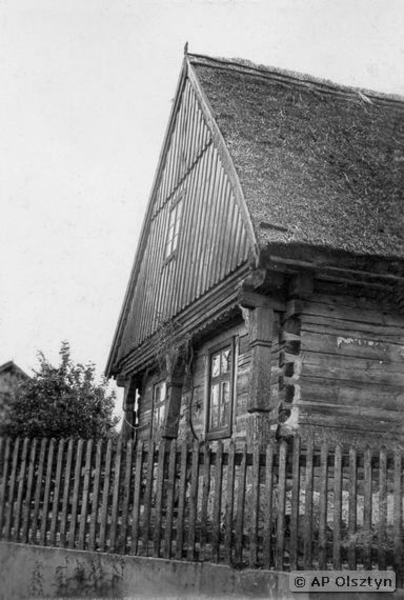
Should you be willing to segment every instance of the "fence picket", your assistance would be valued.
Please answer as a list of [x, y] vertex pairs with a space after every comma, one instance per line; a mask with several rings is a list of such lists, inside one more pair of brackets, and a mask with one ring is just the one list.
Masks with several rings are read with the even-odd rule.
[[129, 514], [129, 508], [131, 489], [132, 466], [133, 462], [133, 440], [128, 440], [126, 447], [125, 460], [125, 469], [123, 493], [122, 514], [121, 521], [122, 519], [119, 543], [119, 550], [124, 553], [126, 551]]
[[88, 544], [89, 550], [94, 551], [97, 546], [96, 542], [99, 511], [100, 495], [100, 490], [101, 472], [103, 461], [103, 440], [98, 440], [96, 448], [96, 455], [93, 492], [91, 502], [91, 519]]
[[20, 440], [21, 439], [17, 438], [14, 445], [13, 450], [13, 457], [11, 473], [8, 494], [8, 502], [6, 508], [6, 518], [5, 531], [4, 535], [6, 540], [11, 540], [11, 534], [13, 524], [12, 520], [14, 512], [14, 499], [18, 465], [19, 451], [20, 444]]
[[334, 485], [333, 490], [334, 496], [333, 519], [333, 568], [337, 570], [341, 570], [341, 532], [342, 510], [342, 449], [340, 445], [337, 445], [334, 453]]
[[327, 507], [328, 485], [328, 444], [324, 441], [321, 446], [320, 482], [319, 497], [319, 568], [324, 571], [327, 567]]
[[64, 484], [62, 506], [61, 516], [60, 523], [60, 546], [65, 548], [66, 544], [66, 536], [68, 520], [69, 503], [71, 476], [72, 460], [73, 456], [74, 440], [71, 438], [68, 443], [66, 458], [65, 475], [64, 480]]
[[146, 484], [144, 498], [144, 507], [142, 527], [143, 528], [142, 553], [144, 556], [148, 556], [149, 537], [150, 527], [150, 521], [152, 497], [153, 485], [154, 459], [154, 442], [150, 439], [148, 446], [147, 472], [146, 477]]
[[50, 494], [52, 485], [53, 463], [55, 444], [55, 440], [52, 438], [50, 441], [47, 459], [46, 477], [45, 484], [43, 502], [41, 523], [40, 534], [40, 545], [46, 545], [47, 539], [47, 531], [49, 515]]
[[355, 536], [357, 529], [357, 452], [355, 447], [351, 446], [349, 449], [349, 485], [348, 489], [349, 493], [348, 510], [348, 568], [351, 570], [356, 570], [356, 545]]
[[107, 445], [105, 462], [104, 475], [102, 499], [100, 526], [100, 535], [99, 548], [100, 552], [105, 551], [106, 540], [108, 527], [108, 514], [109, 500], [110, 478], [112, 459], [112, 447], [113, 441], [109, 438]]
[[399, 579], [403, 580], [404, 570], [402, 564], [403, 543], [402, 542], [402, 528], [403, 524], [402, 515], [402, 456], [400, 449], [396, 449], [394, 456], [394, 502], [393, 511], [394, 537], [393, 541], [394, 547], [394, 567]]
[[[22, 535], [21, 540], [24, 544], [28, 542], [28, 534], [30, 522], [31, 506], [33, 488], [34, 474], [36, 456], [37, 444], [38, 442], [36, 438], [31, 440], [29, 464], [26, 495], [23, 510], [23, 514]], [[1, 531], [1, 517], [0, 519], [0, 533]], [[2, 501], [0, 495], [0, 503]]]
[[57, 466], [52, 507], [52, 514], [50, 531], [49, 544], [51, 545], [55, 545], [56, 536], [56, 532], [59, 514], [59, 500], [61, 483], [62, 473], [63, 454], [64, 454], [65, 441], [61, 439], [58, 445]]
[[77, 445], [75, 459], [75, 463], [74, 482], [72, 503], [71, 510], [71, 517], [69, 535], [69, 545], [68, 545], [71, 549], [75, 547], [75, 537], [77, 524], [77, 520], [79, 499], [79, 495], [81, 484], [82, 459], [83, 451], [83, 441], [84, 440], [80, 439]]
[[299, 517], [300, 495], [300, 467], [301, 445], [300, 437], [295, 437], [293, 441], [292, 470], [292, 489], [291, 504], [290, 527], [290, 570], [297, 570], [298, 566], [298, 553], [299, 531]]
[[174, 511], [175, 478], [177, 453], [177, 444], [175, 439], [172, 439], [170, 443], [169, 464], [168, 470], [167, 491], [166, 523], [165, 529], [164, 548], [164, 558], [168, 559], [171, 558], [171, 549], [172, 535]]
[[247, 461], [247, 447], [244, 442], [241, 453], [241, 462], [238, 480], [237, 501], [236, 530], [235, 559], [236, 565], [241, 565], [243, 558], [243, 540], [244, 518], [246, 483]]
[[11, 443], [11, 439], [7, 437], [3, 459], [2, 468], [2, 480], [0, 490], [0, 536], [2, 536], [3, 530], [3, 518], [5, 513], [6, 501], [6, 496], [10, 463]]
[[34, 545], [37, 541], [37, 537], [38, 523], [40, 508], [40, 504], [42, 493], [42, 481], [46, 457], [47, 439], [43, 438], [41, 442], [41, 446], [39, 459], [38, 470], [36, 476], [35, 498], [34, 501], [34, 511], [32, 520], [31, 541]]
[[372, 450], [368, 445], [365, 449], [364, 458], [364, 498], [363, 521], [363, 531], [364, 535], [363, 542], [363, 564], [365, 570], [370, 570], [372, 567]]
[[133, 554], [137, 554], [138, 550], [139, 532], [140, 505], [143, 463], [143, 442], [139, 442], [137, 447], [136, 456], [135, 472], [134, 495], [133, 504], [132, 523], [131, 546], [131, 550]]
[[116, 544], [118, 527], [119, 511], [120, 489], [121, 472], [122, 450], [122, 438], [120, 435], [115, 451], [114, 474], [112, 501], [111, 521], [109, 539], [110, 537], [109, 550], [111, 552], [116, 552]]
[[200, 545], [199, 560], [201, 561], [205, 560], [206, 552], [207, 532], [208, 524], [207, 519], [208, 503], [210, 487], [210, 463], [211, 453], [210, 448], [206, 444], [203, 449], [202, 493], [202, 498], [200, 522], [201, 522], [200, 541]]
[[264, 517], [263, 564], [264, 568], [269, 569], [272, 565], [272, 556], [273, 558], [272, 545], [273, 517], [273, 486], [274, 464], [274, 447], [272, 443], [267, 446], [266, 453], [265, 484], [265, 495], [267, 504], [266, 504]]
[[22, 509], [23, 495], [25, 484], [27, 459], [29, 439], [25, 437], [23, 444], [21, 459], [21, 463], [18, 478], [18, 488], [17, 499], [15, 508], [13, 540], [15, 541], [19, 541], [20, 533], [20, 525]]
[[92, 464], [92, 453], [93, 441], [91, 440], [87, 440], [85, 456], [86, 455], [84, 471], [84, 478], [82, 494], [80, 518], [80, 522], [78, 540], [78, 548], [84, 550], [85, 548], [88, 510], [89, 492]]
[[379, 516], [378, 539], [378, 569], [383, 570], [387, 569], [386, 558], [386, 536], [387, 514], [387, 450], [385, 446], [380, 449], [379, 476]]
[[276, 558], [275, 565], [277, 570], [283, 570], [284, 563], [285, 541], [285, 514], [286, 492], [286, 478], [287, 456], [287, 445], [285, 441], [282, 441], [279, 450], [279, 469], [278, 492], [277, 522], [276, 535]]
[[156, 559], [160, 557], [161, 536], [162, 512], [163, 489], [164, 485], [164, 475], [166, 455], [166, 440], [163, 440], [160, 444], [159, 451], [156, 482], [156, 497], [155, 508], [156, 506], [155, 515], [156, 513], [155, 522], [153, 548], [153, 555]]
[[250, 552], [249, 563], [251, 569], [258, 564], [258, 531], [259, 509], [259, 495], [260, 479], [259, 475], [260, 465], [260, 448], [258, 444], [255, 444], [252, 451], [252, 462], [251, 485], [251, 504], [249, 518], [250, 516], [250, 529], [249, 533], [250, 537]]
[[233, 526], [234, 500], [235, 467], [235, 448], [234, 441], [231, 439], [228, 449], [227, 480], [226, 500], [225, 511], [225, 521], [226, 525], [225, 534], [225, 562], [230, 565], [232, 561]]
[[179, 490], [177, 523], [176, 540], [176, 559], [181, 559], [183, 556], [184, 528], [185, 504], [186, 494], [188, 453], [187, 442], [185, 439], [182, 444], [181, 452], [180, 473]]
[[[199, 441], [195, 439], [192, 452], [191, 477], [191, 483], [189, 499], [189, 515], [188, 538], [188, 545], [187, 554], [188, 560], [194, 560], [195, 556], [196, 525], [197, 506], [198, 496], [198, 485], [199, 463]], [[222, 446], [220, 441], [218, 446]], [[220, 471], [221, 469], [221, 462], [220, 464]], [[218, 453], [217, 455], [217, 461], [218, 459]]]
[[304, 491], [305, 495], [304, 508], [304, 532], [303, 555], [303, 567], [306, 569], [312, 569], [312, 552], [313, 512], [313, 479], [314, 475], [313, 460], [313, 455], [314, 451], [312, 439], [309, 439], [306, 452], [305, 463], [305, 472]]

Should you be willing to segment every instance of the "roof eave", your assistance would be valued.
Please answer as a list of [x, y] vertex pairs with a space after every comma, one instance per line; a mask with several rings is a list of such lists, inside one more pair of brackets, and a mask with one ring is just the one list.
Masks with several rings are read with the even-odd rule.
[[400, 282], [404, 282], [404, 259], [396, 256], [389, 256], [377, 254], [362, 254], [334, 249], [323, 246], [317, 246], [308, 244], [290, 243], [269, 243], [259, 249], [259, 266], [266, 267], [276, 264], [298, 269], [303, 268], [318, 272], [333, 271], [341, 273], [360, 274], [370, 279], [376, 278], [380, 280]]

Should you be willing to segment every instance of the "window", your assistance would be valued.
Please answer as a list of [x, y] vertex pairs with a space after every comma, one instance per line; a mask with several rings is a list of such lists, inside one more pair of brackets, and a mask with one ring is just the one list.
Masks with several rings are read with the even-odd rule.
[[154, 385], [153, 392], [153, 412], [152, 431], [152, 435], [155, 436], [159, 434], [163, 425], [164, 421], [165, 408], [166, 394], [166, 382], [160, 382]]
[[179, 233], [180, 229], [183, 205], [183, 200], [181, 195], [172, 207], [170, 211], [169, 220], [169, 225], [165, 250], [165, 260], [172, 258], [176, 253], [178, 245]]
[[209, 359], [209, 385], [208, 402], [207, 429], [208, 437], [213, 438], [225, 437], [230, 435], [231, 431], [232, 407], [233, 389], [233, 345], [232, 341], [228, 341], [225, 345], [210, 352]]

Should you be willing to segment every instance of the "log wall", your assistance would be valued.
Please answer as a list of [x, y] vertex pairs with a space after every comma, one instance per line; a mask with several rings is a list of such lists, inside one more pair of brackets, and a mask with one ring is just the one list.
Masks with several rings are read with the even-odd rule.
[[318, 293], [304, 303], [303, 313], [300, 317], [301, 325], [301, 351], [302, 367], [300, 378], [299, 422], [332, 427], [345, 432], [352, 430], [378, 434], [401, 435], [404, 431], [403, 409], [404, 403], [404, 316], [375, 300], [345, 295], [333, 296], [323, 293]]

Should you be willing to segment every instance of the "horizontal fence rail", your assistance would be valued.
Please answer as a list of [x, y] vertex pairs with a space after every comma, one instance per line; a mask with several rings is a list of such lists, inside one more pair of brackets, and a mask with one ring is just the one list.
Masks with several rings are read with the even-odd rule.
[[0, 537], [4, 540], [49, 546], [106, 552], [230, 564], [237, 567], [256, 567], [281, 570], [308, 569], [379, 569], [394, 568], [402, 582], [403, 484], [403, 453], [401, 448], [378, 448], [317, 444], [296, 438], [291, 442], [272, 443], [262, 447], [230, 442], [188, 444], [170, 440], [160, 442], [100, 441], [0, 438]]

